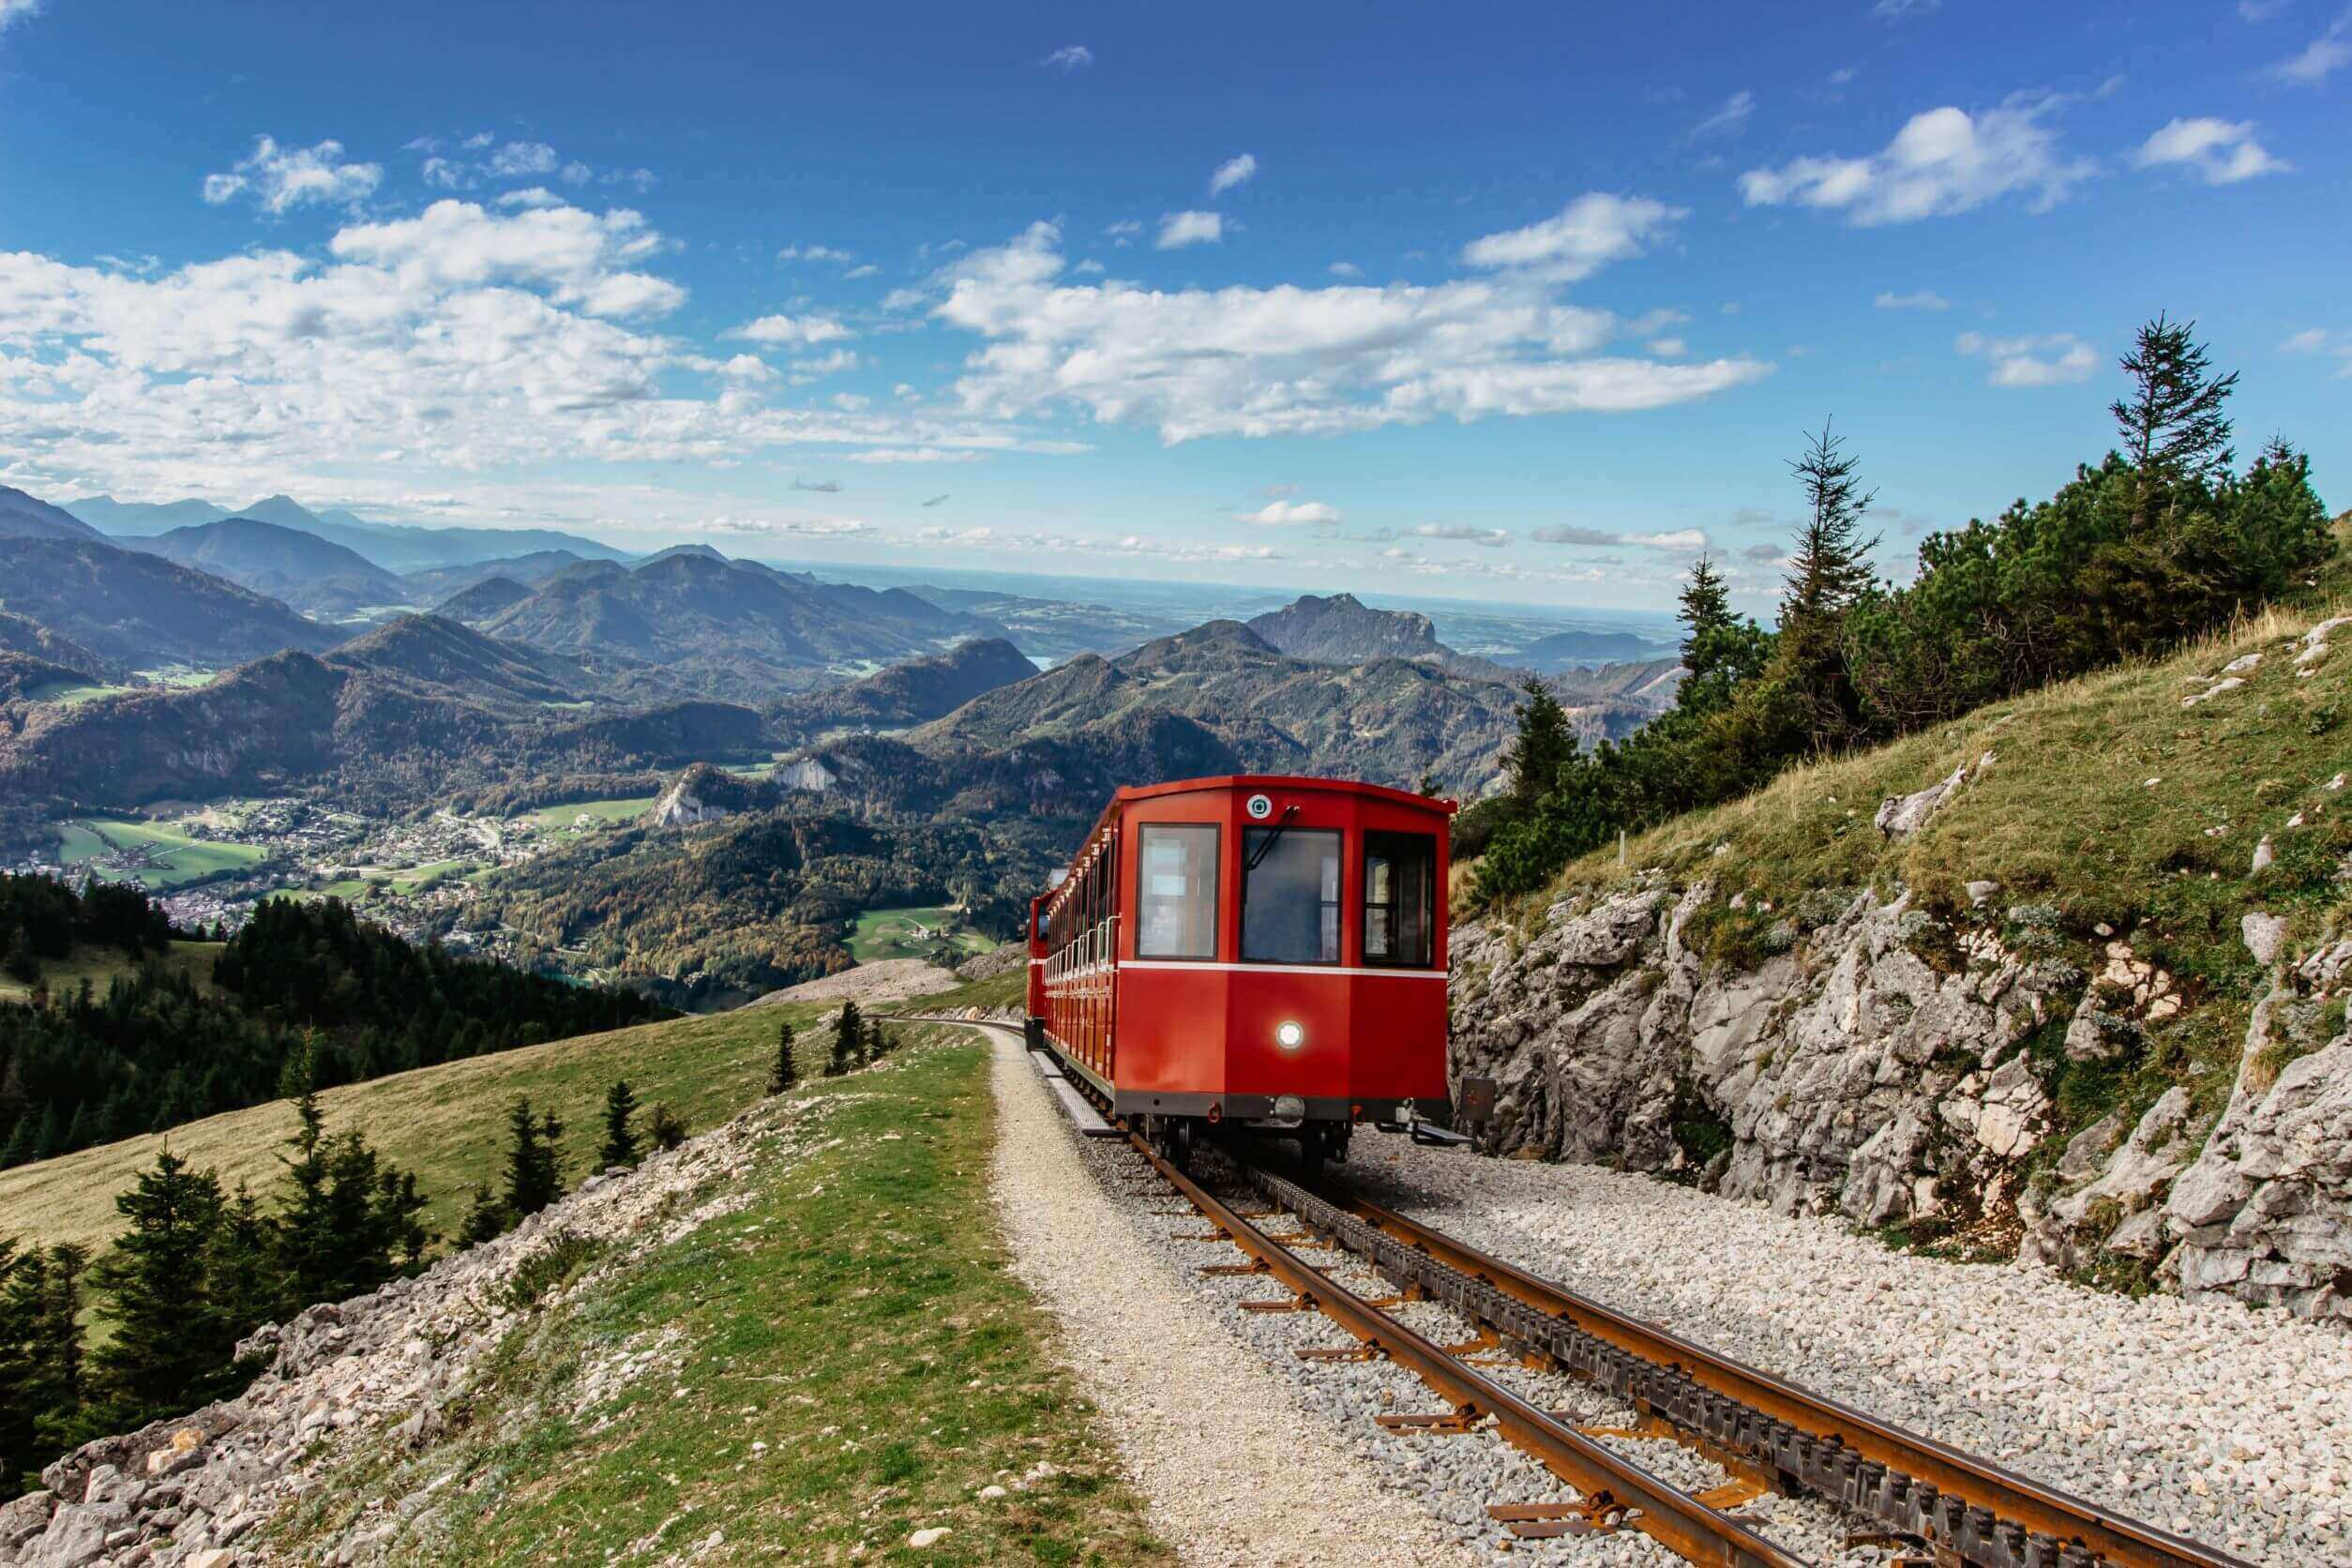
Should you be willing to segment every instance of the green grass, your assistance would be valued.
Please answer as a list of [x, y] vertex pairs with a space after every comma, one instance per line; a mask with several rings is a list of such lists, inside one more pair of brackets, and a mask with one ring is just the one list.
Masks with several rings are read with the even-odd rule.
[[24, 695], [30, 701], [64, 706], [75, 706], [134, 690], [135, 686], [80, 680], [60, 680], [30, 687]]
[[559, 803], [542, 807], [524, 814], [522, 818], [547, 832], [571, 829], [581, 815], [592, 819], [591, 830], [627, 821], [642, 815], [655, 805], [658, 796], [646, 796], [611, 800], [587, 800]]
[[[113, 980], [130, 976], [138, 966], [118, 948], [85, 945], [78, 947], [65, 958], [42, 964], [39, 979], [54, 998], [63, 998], [77, 990], [86, 978], [101, 999]], [[174, 940], [166, 953], [153, 959], [171, 972], [184, 973], [203, 987], [210, 988], [212, 966], [223, 949], [223, 943]], [[21, 1002], [29, 998], [32, 987], [0, 974], [0, 1001]]]
[[1006, 1008], [1018, 1009], [1025, 1005], [1027, 975], [1025, 966], [1003, 974], [960, 984], [952, 989], [888, 1004], [890, 1011], [933, 1013], [976, 1008], [992, 1011]]
[[[718, 1532], [711, 1560], [846, 1561], [849, 1557], [949, 1563], [1145, 1564], [1175, 1560], [1144, 1529], [1141, 1506], [1063, 1365], [1055, 1327], [1012, 1276], [989, 1198], [989, 1155], [996, 1132], [985, 1048], [962, 1038], [914, 1043], [876, 1069], [813, 1087], [804, 1100], [769, 1110], [804, 1154], [770, 1141], [741, 1178], [749, 1205], [633, 1259], [599, 1264], [593, 1247], [575, 1244], [517, 1282], [543, 1291], [584, 1267], [584, 1281], [510, 1335], [451, 1412], [451, 1430], [420, 1455], [384, 1441], [358, 1471], [320, 1489], [268, 1538], [274, 1555], [310, 1559], [340, 1530], [370, 1523], [369, 1507], [437, 1484], [432, 1501], [389, 1546], [394, 1561], [649, 1563], [681, 1559]], [[667, 1342], [677, 1360], [588, 1395], [591, 1371]], [[920, 1555], [904, 1546], [912, 1531], [942, 1526], [949, 1533]], [[1041, 1464], [1053, 1473], [1011, 1491]]]
[[[940, 927], [957, 913], [946, 905], [866, 910], [853, 919], [846, 944], [852, 957], [860, 963], [894, 958], [928, 957], [941, 945]], [[997, 945], [992, 940], [965, 928], [947, 942], [959, 955], [968, 956], [985, 952]]]
[[[762, 1093], [780, 1022], [790, 1018], [801, 1035], [798, 1056], [805, 1075], [814, 1076], [823, 1061], [817, 1022], [833, 1009], [806, 1003], [673, 1020], [484, 1055], [327, 1091], [323, 1097], [330, 1128], [361, 1127], [384, 1155], [416, 1173], [431, 1200], [426, 1221], [446, 1236], [458, 1229], [474, 1183], [496, 1180], [507, 1105], [517, 1093], [556, 1111], [566, 1128], [562, 1143], [566, 1174], [575, 1180], [588, 1172], [602, 1138], [598, 1116], [606, 1090], [616, 1077], [628, 1078], [641, 1105], [666, 1100], [699, 1132], [744, 1109]], [[279, 1147], [295, 1124], [290, 1106], [275, 1101], [192, 1122], [172, 1129], [0, 1171], [0, 1234], [28, 1241], [104, 1244], [120, 1226], [113, 1201], [165, 1145], [199, 1168], [215, 1169], [231, 1188], [242, 1181], [265, 1193], [279, 1178]]]
[[196, 838], [170, 824], [131, 818], [83, 818], [63, 823], [58, 830], [61, 863], [72, 866], [133, 848], [143, 848], [156, 864], [133, 870], [100, 868], [95, 873], [103, 881], [139, 883], [152, 890], [177, 886], [226, 871], [246, 871], [267, 857], [263, 846]]

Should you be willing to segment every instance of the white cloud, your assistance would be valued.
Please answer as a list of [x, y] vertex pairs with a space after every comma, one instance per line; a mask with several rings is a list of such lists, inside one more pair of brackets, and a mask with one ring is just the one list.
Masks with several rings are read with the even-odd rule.
[[686, 293], [671, 281], [626, 269], [626, 264], [650, 257], [661, 249], [661, 239], [634, 211], [615, 208], [599, 217], [571, 206], [528, 208], [501, 217], [472, 203], [445, 198], [415, 218], [349, 227], [335, 234], [329, 248], [338, 258], [384, 265], [426, 287], [471, 287], [506, 280], [553, 286], [558, 303], [582, 303], [591, 314], [621, 316], [667, 313], [684, 302]]
[[452, 190], [463, 188], [472, 183], [464, 165], [436, 156], [427, 158], [421, 166], [420, 176], [427, 184], [442, 189]]
[[28, 20], [38, 13], [41, 8], [42, 0], [0, 0], [0, 32], [4, 32], [16, 23]]
[[2174, 118], [2149, 137], [2133, 158], [2140, 169], [2186, 165], [2209, 185], [2230, 184], [2267, 173], [2286, 172], [2289, 166], [2270, 156], [2255, 140], [2253, 122], [2229, 122], [2215, 117]]
[[1892, 23], [1933, 14], [1941, 8], [1941, 0], [1876, 0], [1870, 14], [1878, 19]]
[[1494, 549], [1506, 547], [1513, 542], [1515, 536], [1505, 530], [1443, 521], [1435, 521], [1419, 525], [1412, 531], [1416, 537], [1467, 543], [1483, 548]]
[[1044, 67], [1062, 70], [1065, 74], [1094, 64], [1094, 56], [1088, 47], [1081, 45], [1070, 45], [1057, 49], [1038, 63]]
[[832, 262], [845, 265], [854, 259], [852, 252], [821, 244], [787, 246], [777, 252], [777, 260], [784, 261]]
[[577, 185], [584, 184], [593, 177], [594, 170], [587, 164], [577, 159], [565, 163], [559, 172], [559, 177], [568, 184]]
[[202, 188], [203, 200], [215, 205], [249, 194], [264, 210], [275, 215], [309, 203], [358, 204], [375, 191], [384, 176], [381, 165], [345, 160], [343, 144], [329, 139], [308, 148], [281, 146], [269, 135], [257, 136], [252, 153], [234, 166], [232, 173], [206, 175]]
[[2323, 355], [2336, 359], [2340, 366], [2335, 373], [2338, 379], [2352, 379], [2352, 333], [2331, 334], [2324, 329], [2313, 328], [2297, 332], [2281, 343], [2280, 352], [2291, 354]]
[[1753, 92], [1744, 89], [1731, 95], [1717, 108], [1690, 129], [1685, 139], [1695, 141], [1721, 135], [1735, 135], [1743, 129], [1754, 112], [1756, 101]]
[[1535, 529], [1530, 535], [1535, 542], [1581, 548], [1640, 549], [1684, 555], [1706, 548], [1709, 541], [1704, 530], [1694, 528], [1661, 532], [1629, 533], [1574, 525], [1554, 525]]
[[1214, 211], [1186, 210], [1164, 215], [1154, 245], [1155, 249], [1167, 250], [1202, 243], [1219, 243], [1222, 238], [1222, 217]]
[[1363, 277], [1363, 269], [1355, 264], [1340, 260], [1330, 264], [1327, 270], [1330, 275], [1345, 279], [1357, 279]]
[[851, 267], [842, 275], [847, 279], [858, 279], [878, 276], [881, 270], [877, 264], [869, 263]]
[[2281, 352], [2291, 354], [2306, 354], [2322, 352], [2328, 344], [2329, 335], [2324, 329], [2313, 328], [2295, 333], [2281, 344]]
[[726, 337], [770, 345], [809, 346], [852, 338], [854, 334], [837, 320], [822, 315], [807, 314], [797, 317], [778, 313], [761, 317], [728, 332]]
[[1874, 306], [1881, 309], [1914, 309], [1939, 312], [1949, 309], [1949, 301], [1933, 290], [1921, 290], [1908, 293], [1882, 292], [1875, 296]]
[[544, 143], [509, 142], [496, 151], [487, 161], [486, 169], [492, 177], [508, 178], [548, 174], [556, 171], [560, 161], [554, 148]]
[[1965, 355], [1985, 358], [1992, 363], [1987, 384], [2000, 388], [2028, 388], [2079, 383], [2089, 378], [2099, 363], [2093, 349], [2070, 333], [1993, 339], [1970, 331], [1956, 338], [1954, 348]]
[[2062, 158], [2048, 119], [2059, 104], [2054, 97], [2020, 95], [1975, 115], [1950, 105], [1914, 115], [1881, 152], [1861, 157], [1802, 157], [1776, 169], [1756, 169], [1741, 175], [1738, 188], [1748, 205], [1798, 204], [1843, 213], [1859, 227], [1964, 213], [2010, 194], [2028, 194], [2032, 211], [2047, 210], [2096, 170], [2091, 160]]
[[2273, 76], [2293, 85], [2318, 85], [2352, 59], [2352, 8], [2346, 9], [2335, 19], [2326, 31], [2298, 53], [2273, 68]]
[[1274, 501], [1254, 513], [1236, 515], [1235, 521], [1269, 526], [1334, 525], [1343, 520], [1341, 512], [1327, 504], [1313, 501], [1298, 502]]
[[533, 187], [505, 192], [496, 199], [501, 207], [541, 209], [565, 205], [565, 200], [543, 187]]
[[1258, 162], [1253, 154], [1244, 153], [1224, 162], [1213, 173], [1208, 188], [1210, 196], [1214, 198], [1252, 179], [1258, 171]]
[[490, 146], [495, 141], [494, 135], [489, 131], [481, 131], [469, 136], [463, 140], [460, 146], [466, 150], [480, 150]]
[[1661, 337], [1650, 340], [1648, 347], [1652, 353], [1667, 358], [1680, 358], [1688, 353], [1685, 339], [1675, 337]]
[[1575, 199], [1555, 217], [1527, 227], [1484, 236], [1464, 248], [1461, 260], [1478, 269], [1533, 268], [1560, 281], [1578, 281], [1608, 264], [1636, 255], [1687, 212], [1646, 198], [1591, 192]]
[[1066, 283], [1058, 226], [1039, 222], [1006, 246], [976, 252], [955, 268], [938, 319], [985, 339], [955, 388], [967, 411], [1002, 417], [1072, 403], [1102, 422], [1153, 426], [1168, 443], [1222, 434], [1331, 433], [1450, 417], [1639, 409], [1689, 400], [1761, 378], [1771, 367], [1746, 358], [1672, 366], [1647, 359], [1590, 357], [1621, 329], [1612, 314], [1560, 302], [1547, 277], [1522, 273], [1426, 285], [1146, 290], [1116, 279], [1082, 285]]

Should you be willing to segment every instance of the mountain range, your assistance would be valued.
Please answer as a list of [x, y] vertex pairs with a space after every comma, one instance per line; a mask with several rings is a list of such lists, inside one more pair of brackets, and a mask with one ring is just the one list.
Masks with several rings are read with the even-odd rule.
[[311, 614], [339, 615], [409, 603], [412, 591], [405, 583], [355, 550], [302, 529], [241, 516], [176, 528], [154, 536], [117, 536], [115, 544], [200, 569]]
[[547, 529], [433, 528], [367, 520], [343, 508], [314, 512], [283, 494], [269, 496], [237, 510], [195, 498], [168, 503], [123, 503], [104, 495], [65, 504], [63, 509], [80, 520], [112, 536], [150, 535], [173, 529], [241, 518], [297, 530], [349, 549], [386, 573], [403, 573], [459, 565], [476, 560], [544, 550], [565, 550], [581, 559], [626, 560], [629, 553], [580, 535]]
[[197, 568], [91, 538], [56, 535], [0, 536], [0, 608], [22, 615], [102, 656], [135, 668], [178, 663], [212, 668], [236, 663], [288, 648], [320, 653], [340, 641], [340, 634], [311, 622], [282, 603]]

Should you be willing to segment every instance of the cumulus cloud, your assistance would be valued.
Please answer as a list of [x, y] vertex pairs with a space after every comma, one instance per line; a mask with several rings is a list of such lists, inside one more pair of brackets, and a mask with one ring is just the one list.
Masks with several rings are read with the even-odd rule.
[[2175, 118], [2148, 137], [2134, 156], [2135, 166], [2144, 169], [2184, 165], [2209, 185], [2231, 184], [2268, 173], [2286, 172], [2289, 166], [2270, 156], [2256, 140], [2253, 122], [2229, 122], [2214, 117]]
[[777, 313], [763, 316], [726, 333], [726, 337], [774, 346], [806, 347], [852, 338], [854, 333], [834, 318], [814, 314], [805, 314], [797, 317]]
[[30, 19], [41, 9], [42, 0], [0, 0], [0, 33], [4, 33], [14, 24]]
[[1069, 45], [1055, 50], [1038, 63], [1043, 67], [1060, 70], [1066, 74], [1093, 65], [1095, 57], [1089, 48], [1083, 45]]
[[377, 190], [384, 173], [379, 164], [347, 160], [341, 143], [328, 139], [307, 148], [283, 146], [266, 134], [256, 137], [253, 150], [228, 173], [206, 175], [202, 188], [204, 201], [217, 205], [245, 195], [274, 216], [311, 203], [356, 204]]
[[2273, 68], [2272, 75], [2292, 85], [2316, 86], [2352, 59], [2352, 8], [2347, 8], [2317, 38], [2299, 53]]
[[1960, 354], [1990, 361], [1989, 384], [2008, 388], [2028, 388], [2078, 383], [2087, 380], [2097, 367], [2097, 355], [2088, 344], [2070, 333], [1996, 338], [1968, 331], [1956, 338], [1954, 347]]
[[543, 187], [533, 187], [502, 193], [497, 199], [498, 204], [504, 207], [513, 208], [517, 207], [541, 209], [566, 205], [565, 199]]
[[1641, 358], [1595, 356], [1621, 328], [1611, 313], [1560, 302], [1546, 277], [1517, 272], [1432, 285], [1146, 290], [1117, 279], [1067, 283], [1058, 226], [1041, 221], [1007, 245], [977, 252], [954, 267], [937, 318], [985, 339], [955, 388], [966, 410], [997, 417], [1074, 403], [1103, 422], [1153, 426], [1168, 443], [1222, 434], [1334, 433], [1438, 418], [1642, 409], [1688, 400], [1759, 379], [1771, 367], [1747, 358], [1670, 365]]
[[2025, 195], [2032, 211], [2047, 210], [2096, 170], [2091, 160], [2063, 157], [2049, 121], [2060, 102], [2056, 97], [2019, 95], [1974, 115], [1955, 107], [1941, 107], [1912, 116], [1884, 150], [1860, 157], [1802, 157], [1779, 167], [1750, 170], [1738, 180], [1741, 196], [1750, 206], [1795, 204], [1842, 213], [1856, 226], [1873, 226], [1963, 213], [2012, 194]]
[[1167, 250], [1202, 243], [1217, 243], [1221, 241], [1223, 225], [1221, 215], [1213, 211], [1187, 210], [1164, 214], [1154, 245], [1155, 249]]
[[485, 164], [488, 173], [498, 179], [548, 174], [556, 171], [560, 161], [554, 148], [544, 143], [509, 142], [494, 152]]
[[1717, 136], [1735, 135], [1743, 130], [1756, 105], [1754, 92], [1743, 89], [1733, 94], [1712, 112], [1695, 125], [1686, 134], [1689, 141], [1696, 141]]
[[1419, 525], [1412, 532], [1416, 537], [1467, 543], [1488, 549], [1502, 548], [1512, 543], [1514, 536], [1505, 530], [1443, 521], [1435, 521]]
[[1225, 161], [1213, 173], [1209, 185], [1209, 194], [1213, 198], [1251, 180], [1258, 171], [1258, 162], [1253, 154], [1244, 153]]
[[1874, 299], [1875, 308], [1884, 309], [1913, 309], [1938, 312], [1949, 309], [1949, 301], [1932, 290], [1921, 290], [1908, 293], [1880, 292]]
[[1534, 529], [1530, 535], [1535, 542], [1581, 548], [1632, 548], [1684, 554], [1707, 548], [1708, 536], [1702, 529], [1694, 528], [1661, 532], [1627, 533], [1574, 525], [1554, 525]]
[[1254, 513], [1236, 515], [1235, 521], [1268, 526], [1335, 525], [1342, 520], [1342, 515], [1336, 508], [1320, 502], [1300, 502], [1274, 501]]
[[1345, 279], [1357, 279], [1363, 277], [1363, 269], [1355, 264], [1345, 261], [1338, 261], [1331, 264], [1327, 269], [1329, 275]]
[[1462, 261], [1482, 269], [1518, 268], [1539, 269], [1559, 281], [1580, 281], [1608, 264], [1636, 256], [1687, 212], [1649, 199], [1592, 191], [1577, 198], [1552, 218], [1526, 227], [1484, 236], [1463, 249]]
[[431, 287], [474, 286], [507, 281], [553, 286], [558, 303], [583, 305], [591, 314], [618, 317], [665, 314], [685, 302], [686, 291], [671, 282], [627, 267], [659, 251], [663, 241], [634, 210], [615, 209], [599, 216], [571, 206], [530, 207], [505, 215], [492, 214], [477, 204], [445, 198], [415, 218], [346, 227], [333, 237], [329, 249], [339, 258], [387, 266], [405, 279]]

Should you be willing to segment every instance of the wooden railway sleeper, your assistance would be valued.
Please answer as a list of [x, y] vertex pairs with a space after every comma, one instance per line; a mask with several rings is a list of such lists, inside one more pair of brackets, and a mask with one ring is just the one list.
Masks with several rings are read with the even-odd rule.
[[1409, 1293], [1440, 1302], [1510, 1343], [1548, 1356], [1555, 1364], [1667, 1423], [1678, 1438], [1725, 1459], [1780, 1492], [1812, 1492], [1899, 1535], [1926, 1542], [1938, 1556], [1967, 1568], [2100, 1568], [2107, 1561], [2074, 1543], [2035, 1532], [1941, 1493], [1935, 1485], [1858, 1455], [1833, 1437], [1819, 1439], [1702, 1387], [1679, 1367], [1636, 1357], [1450, 1265], [1269, 1171], [1244, 1164], [1244, 1176], [1268, 1199], [1297, 1216], [1302, 1226], [1329, 1237]]

